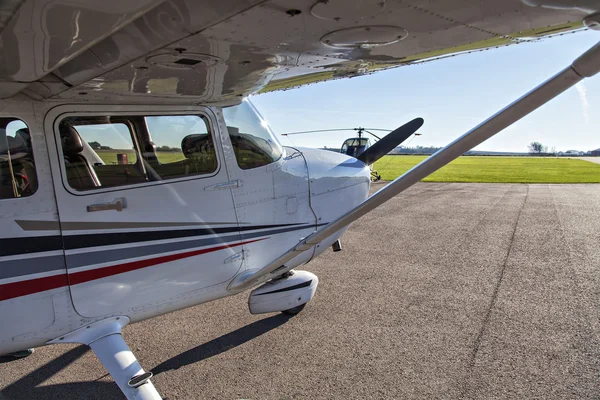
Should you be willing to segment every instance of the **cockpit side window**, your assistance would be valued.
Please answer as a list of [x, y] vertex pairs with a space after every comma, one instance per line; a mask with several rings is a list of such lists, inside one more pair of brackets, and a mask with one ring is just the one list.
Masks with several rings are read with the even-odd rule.
[[242, 169], [250, 169], [259, 167], [270, 164], [280, 159], [283, 152], [280, 144], [270, 130], [267, 123], [260, 116], [248, 101], [243, 101], [241, 104], [223, 109], [223, 114], [232, 143], [238, 165]]
[[19, 119], [9, 118], [0, 118], [0, 200], [30, 196], [36, 192], [38, 184], [31, 139], [29, 129], [25, 123]]
[[113, 187], [135, 185], [171, 179], [208, 176], [218, 171], [218, 161], [217, 154], [207, 118], [200, 115], [160, 115], [156, 116], [134, 115], [102, 115], [92, 116], [79, 115], [66, 117], [58, 121], [57, 131], [67, 185], [77, 191], [100, 190]]
[[170, 116], [151, 116], [145, 117], [146, 128], [153, 147], [156, 159], [152, 166], [159, 179], [165, 179], [210, 174], [216, 171], [218, 166], [216, 151], [212, 135], [209, 130], [208, 123], [205, 117], [194, 115], [174, 115]]

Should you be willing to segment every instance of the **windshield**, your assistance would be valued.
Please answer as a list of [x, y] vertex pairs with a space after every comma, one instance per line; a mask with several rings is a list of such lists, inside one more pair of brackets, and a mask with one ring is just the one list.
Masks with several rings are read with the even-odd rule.
[[248, 100], [244, 100], [241, 104], [223, 109], [224, 117], [234, 150], [237, 161], [241, 169], [250, 169], [266, 165], [276, 161], [281, 157], [283, 151], [281, 146], [270, 129], [266, 121], [260, 116], [256, 110]]

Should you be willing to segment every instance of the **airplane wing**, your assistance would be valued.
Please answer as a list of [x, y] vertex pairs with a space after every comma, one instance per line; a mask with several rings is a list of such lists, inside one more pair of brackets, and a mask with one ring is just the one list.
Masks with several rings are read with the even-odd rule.
[[117, 0], [15, 0], [0, 3], [0, 44], [2, 48], [0, 63], [0, 98], [8, 98], [21, 93], [36, 99], [52, 99], [74, 101], [117, 101], [157, 103], [233, 103], [250, 94], [286, 89], [320, 81], [358, 76], [382, 70], [498, 46], [524, 43], [583, 28], [586, 16], [600, 11], [598, 2], [586, 0], [367, 0], [352, 2], [344, 0], [220, 0], [144, 0], [133, 2]]

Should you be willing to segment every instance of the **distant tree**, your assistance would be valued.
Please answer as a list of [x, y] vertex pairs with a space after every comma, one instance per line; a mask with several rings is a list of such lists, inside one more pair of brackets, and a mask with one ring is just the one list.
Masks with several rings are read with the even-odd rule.
[[112, 150], [112, 148], [108, 146], [100, 146], [99, 149], [102, 150]]
[[533, 154], [539, 154], [547, 152], [547, 146], [543, 146], [542, 143], [538, 142], [533, 142], [528, 145], [529, 152]]
[[93, 141], [88, 143], [90, 147], [94, 150], [98, 150], [102, 147], [100, 143], [96, 141]]
[[179, 148], [174, 147], [170, 147], [166, 145], [164, 145], [156, 148], [157, 151], [164, 152], [174, 152], [181, 151], [181, 149]]
[[394, 154], [432, 154], [438, 151], [441, 147], [429, 146], [420, 146], [412, 147], [398, 146], [389, 153]]

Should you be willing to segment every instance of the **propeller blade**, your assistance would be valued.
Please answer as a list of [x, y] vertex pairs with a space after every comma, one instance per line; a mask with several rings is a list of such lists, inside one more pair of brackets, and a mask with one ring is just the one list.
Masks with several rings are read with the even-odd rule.
[[388, 153], [412, 135], [423, 125], [424, 121], [422, 118], [417, 118], [403, 125], [385, 136], [358, 156], [357, 159], [368, 165], [372, 164], [380, 158]]

